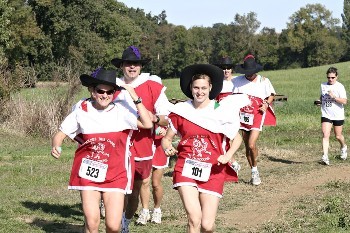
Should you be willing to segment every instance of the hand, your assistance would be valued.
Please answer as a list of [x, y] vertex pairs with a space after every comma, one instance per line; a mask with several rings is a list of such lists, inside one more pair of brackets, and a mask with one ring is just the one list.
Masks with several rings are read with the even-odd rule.
[[265, 110], [267, 110], [269, 106], [268, 103], [264, 102], [263, 103], [259, 109], [260, 111], [265, 112], [267, 111]]
[[160, 129], [158, 133], [160, 134], [158, 135], [165, 136], [166, 132], [166, 129], [162, 127], [160, 127]]
[[178, 151], [172, 146], [171, 146], [166, 149], [164, 149], [164, 152], [166, 156], [172, 156], [178, 153]]
[[122, 86], [121, 84], [121, 87], [128, 91], [132, 99], [135, 101], [138, 99], [138, 95], [136, 93], [134, 89], [131, 85], [127, 84], [123, 84]]
[[220, 155], [217, 160], [218, 160], [218, 165], [223, 164], [225, 164], [229, 162], [231, 158], [232, 157], [226, 154], [224, 155]]
[[61, 147], [57, 146], [56, 147], [52, 147], [51, 154], [54, 158], [58, 159], [60, 156], [62, 151]]
[[336, 97], [332, 91], [330, 90], [329, 89], [328, 94], [332, 99], [335, 99]]
[[314, 105], [319, 106], [323, 103], [319, 100], [315, 100], [314, 103]]

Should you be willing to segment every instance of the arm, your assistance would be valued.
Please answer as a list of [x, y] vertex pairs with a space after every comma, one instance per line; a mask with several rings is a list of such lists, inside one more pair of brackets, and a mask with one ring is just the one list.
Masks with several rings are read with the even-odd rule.
[[[153, 127], [153, 123], [149, 112], [143, 104], [140, 98], [139, 97], [136, 93], [133, 87], [132, 87], [129, 85], [125, 84], [121, 86], [126, 90], [127, 90], [135, 104], [139, 115], [140, 116], [138, 120], [137, 125], [138, 128], [142, 128], [149, 129]], [[140, 100], [141, 102], [137, 102]]]
[[273, 93], [271, 93], [271, 94], [268, 98], [264, 100], [262, 105], [259, 109], [260, 111], [265, 112], [273, 101], [274, 99], [275, 94]]
[[170, 156], [174, 155], [179, 152], [173, 147], [172, 142], [175, 135], [175, 132], [169, 127], [165, 135], [162, 139], [161, 144], [166, 156]]
[[231, 142], [230, 147], [225, 154], [226, 155], [220, 155], [218, 159], [218, 163], [225, 164], [230, 161], [235, 161], [235, 159], [233, 157], [234, 153], [238, 150], [243, 140], [240, 134], [238, 132], [237, 134], [233, 140]]
[[63, 140], [68, 136], [61, 131], [59, 131], [53, 136], [52, 141], [52, 146], [51, 155], [57, 159], [60, 157], [61, 153], [61, 147]]
[[337, 103], [339, 103], [345, 105], [347, 104], [347, 99], [345, 98], [336, 97], [332, 91], [328, 91], [330, 92], [328, 93], [333, 100]]

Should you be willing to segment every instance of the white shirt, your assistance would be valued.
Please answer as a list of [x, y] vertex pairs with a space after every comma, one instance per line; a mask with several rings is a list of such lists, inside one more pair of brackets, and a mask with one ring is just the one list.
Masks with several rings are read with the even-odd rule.
[[243, 76], [239, 76], [233, 79], [233, 93], [240, 93], [249, 94], [247, 95], [258, 97], [264, 100], [264, 99], [268, 97], [272, 94], [276, 94], [276, 93], [269, 79], [260, 75], [257, 75], [256, 80], [253, 82], [246, 79], [244, 75]]
[[338, 98], [343, 98], [347, 99], [347, 97], [346, 92], [344, 87], [341, 83], [337, 82], [336, 83], [332, 85], [328, 85], [328, 84], [329, 83], [325, 82], [321, 84], [321, 98], [322, 104], [321, 108], [322, 116], [331, 120], [345, 120], [344, 105], [340, 103], [338, 103], [333, 99], [332, 99], [328, 93], [330, 91]]

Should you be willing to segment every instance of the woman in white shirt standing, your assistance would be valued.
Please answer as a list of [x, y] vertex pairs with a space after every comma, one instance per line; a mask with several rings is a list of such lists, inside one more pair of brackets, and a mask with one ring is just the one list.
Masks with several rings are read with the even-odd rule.
[[322, 140], [323, 152], [322, 160], [324, 164], [329, 165], [329, 159], [328, 155], [330, 132], [331, 134], [332, 124], [334, 127], [334, 131], [336, 139], [338, 140], [341, 146], [341, 159], [345, 160], [347, 157], [347, 148], [344, 137], [342, 133], [343, 126], [345, 117], [344, 110], [344, 105], [347, 104], [347, 97], [346, 92], [344, 87], [338, 80], [338, 72], [336, 67], [330, 67], [326, 72], [328, 81], [321, 84], [321, 95], [320, 97], [321, 103], [318, 104], [321, 106], [322, 118], [321, 116], [322, 132], [323, 136]]

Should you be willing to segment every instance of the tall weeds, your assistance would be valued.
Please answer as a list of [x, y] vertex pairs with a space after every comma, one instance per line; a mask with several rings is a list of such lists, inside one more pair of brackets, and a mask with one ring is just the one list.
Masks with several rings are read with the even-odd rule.
[[51, 137], [56, 131], [63, 118], [70, 112], [71, 108], [75, 101], [74, 96], [80, 92], [81, 86], [79, 79], [80, 71], [69, 64], [68, 64], [63, 67], [58, 65], [53, 75], [56, 80], [49, 85], [45, 85], [45, 89], [48, 89], [49, 94], [43, 94], [39, 91], [34, 90], [25, 95], [14, 94], [6, 101], [3, 104], [1, 115], [3, 120], [1, 126], [4, 129], [13, 133], [23, 135], [45, 137]]

